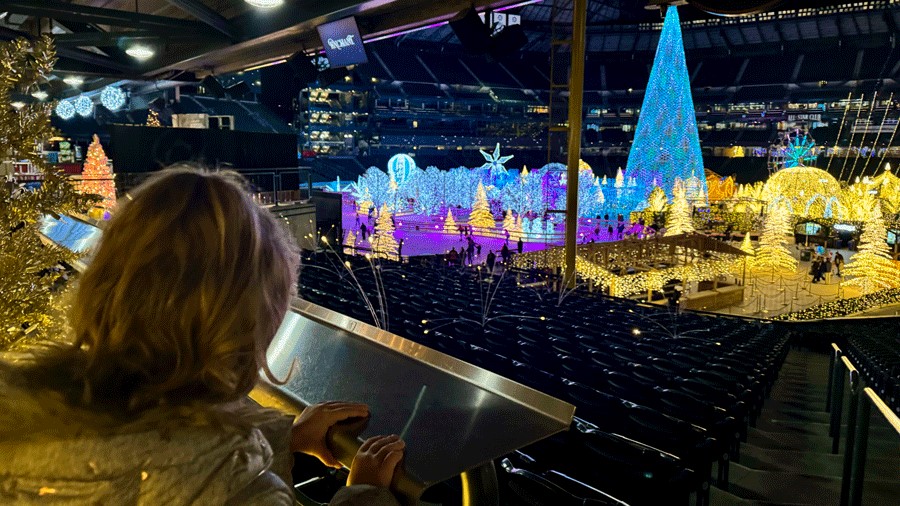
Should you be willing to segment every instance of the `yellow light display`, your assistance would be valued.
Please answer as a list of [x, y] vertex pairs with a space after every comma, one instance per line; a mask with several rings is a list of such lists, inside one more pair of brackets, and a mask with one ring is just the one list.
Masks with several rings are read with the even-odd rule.
[[443, 230], [446, 233], [457, 233], [458, 225], [455, 220], [451, 210], [448, 209], [446, 218], [444, 223]]
[[669, 209], [666, 221], [666, 229], [665, 236], [678, 235], [695, 232], [692, 222], [692, 209], [686, 198], [686, 190], [682, 185], [680, 180], [676, 178], [673, 190], [673, 201]]
[[82, 174], [81, 184], [79, 186], [79, 192], [102, 196], [103, 200], [97, 205], [108, 208], [113, 207], [116, 202], [116, 193], [113, 173], [109, 167], [108, 160], [96, 134], [94, 134], [92, 142], [89, 146]]
[[844, 275], [853, 278], [846, 283], [859, 286], [863, 293], [871, 293], [883, 289], [900, 287], [900, 270], [890, 255], [889, 249], [885, 241], [886, 231], [883, 218], [879, 206], [873, 206], [870, 212], [869, 219], [864, 223], [858, 251], [851, 258], [844, 270]]
[[798, 166], [780, 170], [770, 177], [763, 187], [760, 198], [768, 203], [770, 209], [776, 206], [785, 207], [791, 215], [810, 218], [844, 218], [846, 214], [844, 207], [840, 200], [841, 188], [837, 180], [827, 172], [813, 167]]
[[714, 172], [706, 169], [707, 192], [708, 198], [710, 202], [715, 202], [730, 199], [734, 197], [737, 189], [735, 183], [734, 178], [731, 176], [724, 178]]
[[776, 206], [767, 214], [762, 235], [759, 241], [759, 247], [756, 252], [755, 258], [752, 263], [754, 270], [781, 271], [796, 272], [798, 262], [784, 245], [786, 241], [785, 236], [790, 231], [789, 218], [786, 207]]
[[373, 252], [374, 258], [384, 258], [392, 260], [399, 260], [398, 244], [394, 237], [395, 228], [392, 220], [392, 216], [386, 204], [382, 206], [377, 220], [376, 227], [376, 231], [370, 242]]
[[475, 199], [468, 223], [475, 231], [483, 233], [488, 231], [494, 228], [496, 224], [493, 216], [491, 213], [484, 186], [479, 182], [476, 192]]

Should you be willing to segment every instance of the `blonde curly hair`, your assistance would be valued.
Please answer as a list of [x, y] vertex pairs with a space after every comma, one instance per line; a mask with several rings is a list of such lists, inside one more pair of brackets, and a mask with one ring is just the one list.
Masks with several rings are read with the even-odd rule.
[[83, 399], [90, 403], [122, 404], [131, 410], [165, 404], [200, 402], [220, 403], [235, 400], [248, 393], [257, 381], [260, 368], [275, 382], [264, 355], [296, 293], [299, 250], [283, 225], [270, 213], [253, 202], [240, 175], [226, 171], [213, 172], [182, 164], [154, 174], [123, 203], [108, 224], [89, 266], [80, 278], [70, 314], [78, 374], [84, 385]]

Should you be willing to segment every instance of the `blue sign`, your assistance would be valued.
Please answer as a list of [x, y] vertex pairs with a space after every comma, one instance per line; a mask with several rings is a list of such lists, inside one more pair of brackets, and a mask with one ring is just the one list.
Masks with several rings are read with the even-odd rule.
[[351, 16], [337, 21], [318, 26], [317, 29], [326, 53], [331, 68], [353, 65], [367, 62], [367, 58], [355, 19]]

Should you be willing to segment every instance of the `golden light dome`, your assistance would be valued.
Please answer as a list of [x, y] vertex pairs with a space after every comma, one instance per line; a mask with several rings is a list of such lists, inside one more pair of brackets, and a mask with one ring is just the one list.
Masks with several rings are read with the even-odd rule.
[[812, 167], [797, 166], [780, 170], [770, 177], [763, 187], [761, 198], [767, 202], [770, 208], [774, 206], [784, 206], [794, 215], [810, 218], [842, 218], [846, 214], [840, 201], [841, 191], [840, 185], [834, 177], [823, 170]]

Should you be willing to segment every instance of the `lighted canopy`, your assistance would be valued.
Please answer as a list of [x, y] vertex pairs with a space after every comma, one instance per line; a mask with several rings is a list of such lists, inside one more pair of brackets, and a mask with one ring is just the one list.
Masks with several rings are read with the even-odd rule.
[[[706, 188], [706, 183], [695, 113], [677, 9], [673, 6], [668, 8], [637, 126], [635, 138], [629, 156], [625, 175], [637, 181], [632, 197], [635, 204], [645, 199], [656, 184], [660, 186], [671, 199], [676, 178], [686, 181], [697, 178], [699, 187]], [[696, 196], [705, 202], [705, 195]]]
[[762, 190], [761, 199], [767, 201], [770, 209], [777, 207], [784, 207], [791, 215], [813, 218], [844, 218], [845, 212], [844, 208], [840, 201], [841, 188], [837, 180], [826, 171], [812, 167], [796, 166], [778, 171], [767, 180]]

